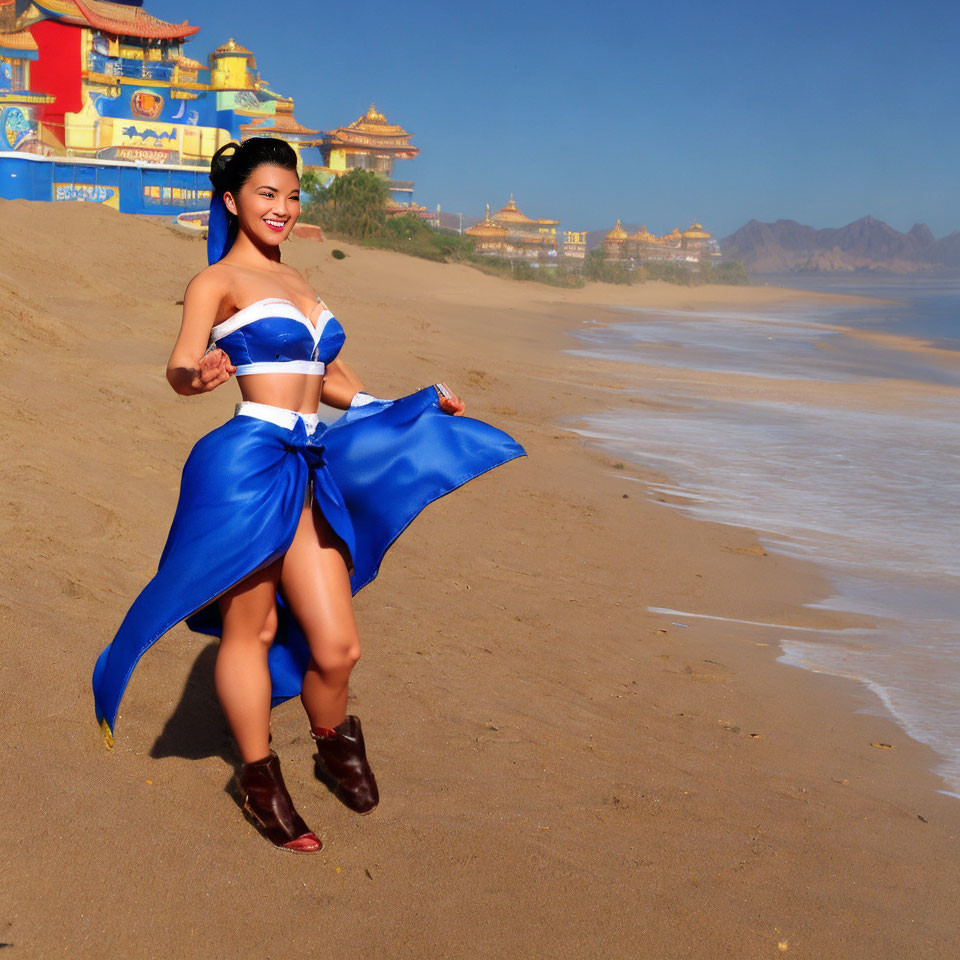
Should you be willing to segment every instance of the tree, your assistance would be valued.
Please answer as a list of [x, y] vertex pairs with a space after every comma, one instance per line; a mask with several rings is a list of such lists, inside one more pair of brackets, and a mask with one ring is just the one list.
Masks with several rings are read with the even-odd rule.
[[[311, 199], [303, 213], [306, 222], [318, 223], [326, 230], [362, 241], [373, 237], [380, 233], [386, 220], [386, 204], [389, 194], [389, 186], [386, 180], [372, 172], [356, 168], [346, 174], [336, 177], [327, 188], [310, 190]], [[319, 185], [315, 177], [312, 184]]]

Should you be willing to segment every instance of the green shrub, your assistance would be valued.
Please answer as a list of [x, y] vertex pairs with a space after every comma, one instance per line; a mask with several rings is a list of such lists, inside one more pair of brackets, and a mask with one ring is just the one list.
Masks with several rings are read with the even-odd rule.
[[644, 278], [643, 273], [629, 267], [623, 263], [607, 261], [602, 248], [596, 248], [587, 253], [584, 261], [583, 275], [588, 279], [600, 282], [628, 285], [641, 282]]
[[388, 217], [381, 230], [365, 241], [367, 245], [385, 249], [390, 249], [431, 260], [444, 262], [466, 260], [473, 254], [474, 244], [471, 238], [457, 234], [445, 233], [432, 228], [417, 215], [405, 213]]
[[745, 265], [740, 261], [725, 261], [718, 264], [707, 263], [702, 265], [702, 282], [709, 283], [740, 285], [749, 285], [749, 277]]

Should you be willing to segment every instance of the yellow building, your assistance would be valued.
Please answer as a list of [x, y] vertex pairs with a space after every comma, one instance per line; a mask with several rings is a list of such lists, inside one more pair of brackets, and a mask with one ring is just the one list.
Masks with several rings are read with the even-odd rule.
[[701, 224], [695, 222], [684, 233], [675, 227], [670, 233], [660, 236], [652, 234], [643, 224], [634, 234], [628, 234], [619, 218], [617, 223], [603, 238], [604, 257], [609, 260], [630, 262], [671, 261], [698, 262], [706, 256], [719, 256], [719, 251], [710, 233], [704, 230]]
[[[478, 239], [477, 251], [483, 253], [496, 254], [507, 258], [538, 260], [556, 256], [557, 250], [556, 234], [559, 221], [545, 218], [532, 219], [526, 216], [517, 206], [511, 193], [509, 201], [491, 217], [488, 204], [485, 220], [463, 231], [467, 235]], [[491, 227], [496, 227], [498, 240], [494, 245]]]
[[344, 172], [357, 167], [392, 177], [393, 164], [396, 159], [412, 159], [418, 155], [419, 149], [408, 142], [413, 135], [399, 125], [389, 123], [384, 115], [376, 110], [372, 102], [364, 115], [346, 126], [342, 126], [328, 132], [319, 141], [310, 144], [320, 148], [325, 166], [336, 172]]
[[[373, 106], [355, 122], [317, 139], [321, 131], [304, 127], [295, 118], [293, 100], [274, 91], [259, 72], [254, 52], [231, 37], [202, 60], [189, 57], [184, 47], [201, 29], [191, 23], [169, 23], [143, 10], [143, 0], [0, 0], [0, 196], [54, 201], [75, 200], [104, 203], [125, 212], [168, 214], [203, 210], [210, 202], [209, 166], [212, 155], [225, 143], [265, 135], [287, 141], [300, 156], [304, 144], [328, 146], [325, 160], [343, 172], [358, 165], [391, 176], [393, 159], [417, 156], [408, 132], [386, 120]], [[389, 212], [425, 211], [412, 201], [413, 181], [391, 181]]]
[[[172, 24], [143, 11], [140, 0], [118, 3], [107, 0], [0, 0], [0, 126], [6, 135], [6, 149], [26, 154], [207, 170], [213, 153], [224, 143], [254, 135], [280, 136], [298, 150], [299, 141], [318, 132], [301, 126], [293, 117], [293, 101], [270, 90], [259, 74], [253, 53], [231, 38], [209, 55], [207, 65], [186, 55], [184, 45], [201, 29], [186, 22]], [[98, 169], [90, 196], [110, 193], [109, 203], [116, 203], [122, 187]], [[203, 190], [189, 189], [195, 196], [185, 195], [172, 189], [160, 193], [160, 200], [204, 201]], [[71, 186], [80, 182], [71, 174]]]
[[705, 255], [718, 255], [719, 251], [709, 243], [713, 236], [704, 229], [700, 223], [696, 221], [681, 234], [681, 248], [689, 254], [694, 254], [699, 258]]
[[618, 217], [616, 224], [605, 236], [603, 240], [603, 245], [605, 259], [616, 260], [626, 259], [624, 253], [625, 246], [629, 238], [627, 231], [622, 226], [621, 221]]
[[351, 123], [324, 133], [320, 138], [303, 141], [303, 146], [313, 146], [320, 149], [323, 165], [309, 167], [325, 186], [334, 178], [355, 169], [362, 169], [376, 173], [387, 180], [390, 188], [387, 212], [393, 214], [408, 212], [423, 216], [427, 209], [412, 200], [414, 185], [413, 180], [398, 180], [393, 178], [395, 160], [414, 159], [421, 151], [409, 142], [413, 135], [398, 124], [391, 124], [372, 102], [366, 112]]
[[474, 248], [477, 253], [490, 255], [507, 256], [507, 239], [509, 231], [504, 227], [498, 224], [491, 218], [489, 204], [487, 204], [485, 218], [462, 232], [474, 239]]

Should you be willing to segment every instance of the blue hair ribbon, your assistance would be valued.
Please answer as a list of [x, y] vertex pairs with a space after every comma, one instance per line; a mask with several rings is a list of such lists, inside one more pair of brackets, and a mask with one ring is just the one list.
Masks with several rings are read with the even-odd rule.
[[228, 212], [225, 206], [222, 193], [214, 189], [211, 199], [208, 222], [207, 247], [208, 264], [217, 263], [228, 251], [232, 242]]

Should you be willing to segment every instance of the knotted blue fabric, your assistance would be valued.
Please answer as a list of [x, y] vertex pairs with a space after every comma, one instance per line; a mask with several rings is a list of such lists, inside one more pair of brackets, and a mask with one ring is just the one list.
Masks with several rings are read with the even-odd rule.
[[[353, 594], [375, 578], [388, 547], [426, 505], [478, 475], [526, 453], [508, 434], [482, 421], [442, 412], [435, 389], [428, 387], [395, 401], [380, 400], [348, 411], [336, 421], [309, 434], [299, 417], [292, 428], [247, 416], [235, 416], [197, 441], [185, 462], [175, 515], [155, 574], [130, 607], [113, 640], [99, 655], [92, 675], [96, 717], [110, 746], [121, 699], [138, 660], [163, 634], [183, 619], [193, 631], [220, 637], [222, 624], [217, 598], [251, 573], [282, 557], [294, 539], [309, 479], [313, 479], [313, 500], [348, 553]], [[300, 693], [310, 654], [306, 637], [277, 589], [278, 631], [268, 656], [274, 706]]]

